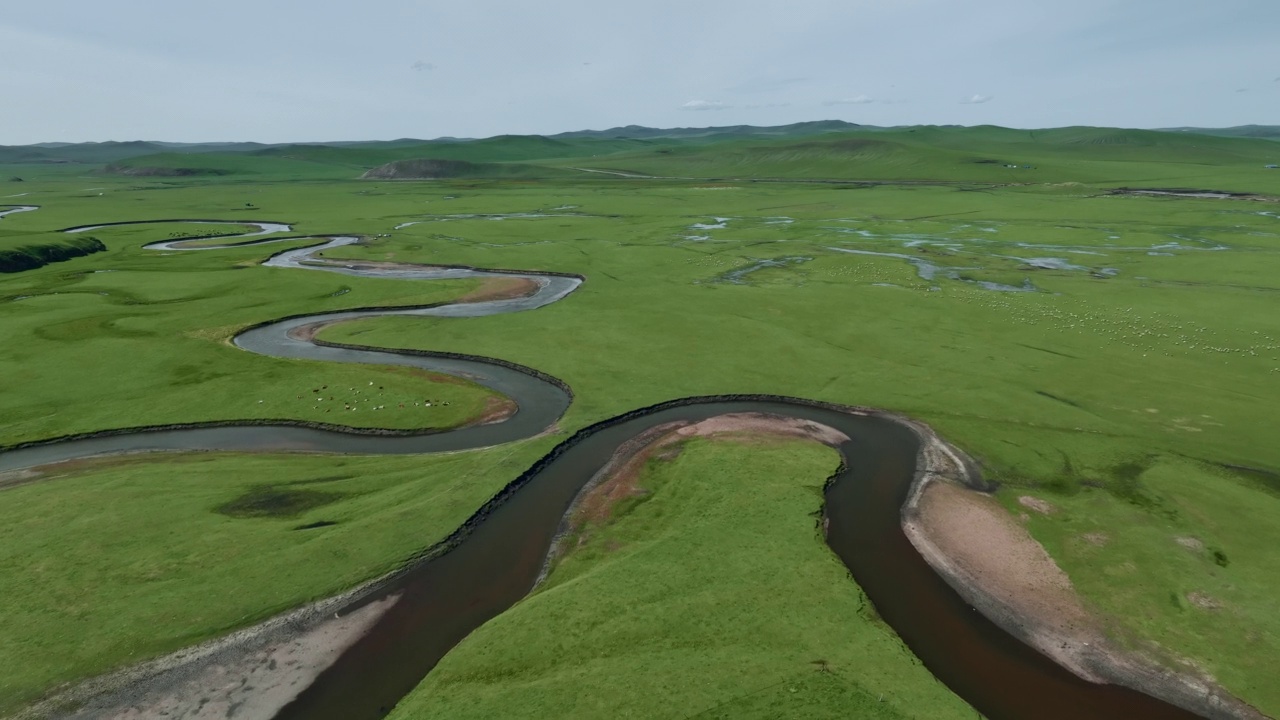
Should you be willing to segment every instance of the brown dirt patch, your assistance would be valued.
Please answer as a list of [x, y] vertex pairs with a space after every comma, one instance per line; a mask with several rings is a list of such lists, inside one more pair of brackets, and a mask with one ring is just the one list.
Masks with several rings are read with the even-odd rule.
[[1050, 653], [1058, 662], [1091, 675], [1074, 656], [1082, 649], [1103, 640], [1101, 629], [1080, 601], [1068, 577], [1041, 546], [991, 497], [945, 482], [933, 482], [926, 487], [920, 499], [918, 524], [937, 548], [948, 557], [962, 576], [1005, 601], [1012, 611], [1035, 622], [1037, 633], [1054, 637], [1057, 653]]
[[291, 338], [308, 342], [313, 341], [321, 330], [333, 325], [337, 324], [342, 321], [331, 321], [327, 322], [320, 322], [304, 325], [291, 330], [287, 335]]
[[679, 455], [677, 430], [687, 426], [680, 423], [671, 423], [658, 426], [622, 446], [585, 492], [580, 495], [567, 518], [570, 532], [580, 535], [576, 545], [581, 546], [589, 539], [588, 527], [604, 524], [609, 520], [617, 503], [627, 498], [645, 494], [646, 490], [637, 486], [640, 472], [650, 459], [670, 460]]
[[1056, 507], [1050, 503], [1044, 500], [1030, 496], [1019, 496], [1018, 503], [1022, 506], [1035, 511], [1043, 515], [1050, 515], [1056, 512]]
[[0, 489], [5, 489], [29, 483], [40, 479], [44, 476], [39, 472], [29, 469], [20, 469], [18, 470], [0, 472]]
[[533, 295], [540, 289], [540, 284], [532, 279], [523, 277], [495, 277], [486, 279], [480, 287], [458, 298], [455, 302], [460, 303], [472, 303], [519, 298]]
[[1187, 600], [1194, 606], [1201, 609], [1211, 611], [1216, 611], [1221, 610], [1224, 606], [1222, 602], [1205, 593], [1198, 591], [1193, 591], [1186, 595]]
[[489, 396], [486, 400], [482, 413], [475, 419], [465, 424], [470, 425], [481, 425], [497, 423], [505, 420], [515, 414], [518, 409], [517, 403], [504, 396]]
[[576, 546], [584, 545], [590, 538], [590, 528], [608, 522], [616, 505], [625, 499], [645, 495], [648, 491], [637, 484], [644, 466], [651, 460], [668, 461], [678, 456], [683, 442], [691, 437], [704, 437], [752, 444], [790, 438], [813, 440], [834, 446], [849, 441], [848, 437], [833, 428], [808, 421], [759, 413], [736, 413], [718, 416], [696, 423], [677, 422], [658, 426], [624, 444], [575, 501], [573, 509], [567, 515], [563, 535], [578, 535]]
[[683, 437], [750, 436], [769, 438], [795, 438], [812, 440], [835, 447], [850, 439], [833, 428], [814, 422], [760, 413], [735, 413], [715, 417], [680, 428], [674, 432]]

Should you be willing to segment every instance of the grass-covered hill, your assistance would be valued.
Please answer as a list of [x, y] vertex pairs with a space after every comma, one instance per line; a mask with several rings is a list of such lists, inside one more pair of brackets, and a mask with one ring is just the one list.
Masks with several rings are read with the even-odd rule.
[[1205, 128], [1185, 127], [1164, 129], [1168, 132], [1190, 133], [1228, 137], [1239, 137], [1262, 138], [1280, 140], [1280, 126], [1274, 125], [1256, 125], [1252, 124], [1227, 128]]
[[51, 163], [92, 164], [110, 163], [132, 157], [164, 152], [189, 153], [234, 152], [248, 152], [265, 147], [259, 143], [177, 143], [134, 141], [118, 142], [102, 142], [72, 143], [47, 143], [23, 146], [0, 146], [0, 164], [47, 164]]
[[744, 125], [697, 128], [673, 128], [665, 129], [631, 125], [598, 131], [590, 130], [568, 132], [550, 136], [554, 139], [585, 138], [634, 139], [722, 139], [750, 137], [771, 137], [775, 138], [798, 137], [836, 132], [844, 132], [859, 129], [870, 130], [883, 129], [872, 126], [864, 126], [837, 120], [803, 122], [780, 126], [764, 127]]
[[673, 144], [647, 151], [592, 158], [575, 165], [644, 175], [713, 178], [788, 178], [861, 180], [972, 181], [1005, 183], [1050, 182], [1105, 182], [1160, 185], [1179, 178], [1217, 174], [1232, 187], [1256, 191], [1280, 189], [1280, 176], [1264, 166], [1280, 161], [1280, 147], [1266, 140], [1103, 128], [1066, 128], [1047, 130], [1018, 130], [989, 126], [967, 127], [926, 126], [888, 130], [860, 130], [787, 140], [744, 138], [703, 145]]
[[1221, 136], [1184, 132], [1085, 127], [1022, 130], [991, 126], [929, 126], [878, 129], [837, 122], [818, 122], [771, 128], [738, 127], [664, 130], [630, 127], [550, 136], [500, 136], [478, 140], [397, 141], [350, 144], [291, 144], [232, 151], [192, 152], [180, 148], [116, 159], [100, 169], [110, 175], [181, 178], [251, 177], [273, 179], [494, 178], [616, 174], [703, 179], [780, 179], [990, 183], [1005, 184], [1080, 182], [1145, 187], [1201, 187], [1267, 194], [1280, 192], [1280, 174], [1266, 167], [1280, 162], [1280, 144], [1261, 137]]
[[[1268, 165], [1280, 163], [1280, 129], [1263, 125], [1215, 130], [1182, 128], [1175, 131], [1080, 127], [1022, 130], [991, 126], [924, 126], [881, 128], [836, 121], [820, 121], [773, 127], [742, 126], [662, 129], [633, 126], [541, 136], [506, 135], [476, 140], [448, 138], [428, 141], [407, 138], [390, 141], [265, 145], [253, 143], [190, 144], [142, 142], [63, 144], [0, 148], [0, 165], [66, 164], [95, 166], [106, 174], [148, 177], [256, 176], [277, 179], [350, 179], [394, 162], [425, 159], [474, 163], [508, 163], [693, 178], [880, 180], [1010, 182], [1066, 182], [1165, 183], [1215, 169], [1235, 188], [1276, 181], [1274, 172], [1261, 175]], [[488, 168], [465, 177], [530, 175], [529, 169]]]

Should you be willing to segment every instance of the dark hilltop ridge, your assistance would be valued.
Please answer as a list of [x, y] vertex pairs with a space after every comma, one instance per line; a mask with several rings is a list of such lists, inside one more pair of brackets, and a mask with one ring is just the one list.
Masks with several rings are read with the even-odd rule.
[[1267, 126], [1253, 124], [1226, 128], [1205, 128], [1189, 127], [1167, 128], [1161, 131], [1198, 134], [1225, 137], [1261, 138], [1265, 139], [1280, 140], [1280, 126], [1271, 125]]
[[1257, 126], [1216, 130], [1152, 130], [1088, 127], [1017, 129], [994, 126], [933, 125], [882, 127], [827, 120], [768, 127], [743, 125], [699, 128], [656, 128], [629, 126], [545, 135], [501, 135], [487, 138], [279, 144], [116, 142], [0, 147], [0, 164], [11, 166], [3, 175], [18, 175], [67, 165], [69, 171], [172, 181], [219, 179], [324, 180], [478, 180], [574, 178], [623, 179], [646, 178], [717, 181], [771, 181], [970, 184], [1107, 183], [1132, 187], [1134, 177], [1124, 173], [1140, 164], [1151, 170], [1181, 165], [1190, 173], [1212, 166], [1228, 172], [1218, 190], [1272, 197], [1280, 158], [1280, 128]]
[[634, 125], [603, 130], [583, 130], [544, 136], [502, 135], [484, 139], [446, 137], [431, 139], [403, 138], [385, 141], [336, 141], [268, 144], [253, 142], [227, 142], [189, 143], [154, 141], [115, 141], [74, 143], [47, 142], [28, 145], [0, 146], [0, 164], [107, 164], [148, 155], [188, 155], [218, 153], [273, 156], [310, 149], [337, 148], [356, 150], [388, 150], [437, 145], [469, 144], [525, 138], [538, 138], [550, 140], [690, 138], [761, 137], [785, 137], [874, 128], [836, 120], [797, 123], [783, 126], [761, 127], [743, 125], [722, 127], [660, 129]]
[[[729, 139], [734, 138], [789, 138], [830, 133], [907, 131], [916, 128], [938, 127], [964, 129], [960, 126], [913, 126], [885, 127], [857, 124], [839, 120], [822, 120], [775, 126], [755, 126], [747, 125], [677, 128], [659, 128], [631, 125], [601, 130], [581, 130], [541, 136], [503, 135], [485, 139], [445, 137], [433, 139], [402, 138], [384, 141], [338, 141], [268, 144], [253, 142], [225, 142], [191, 143], [152, 141], [116, 141], [75, 143], [47, 142], [25, 145], [0, 146], [0, 164], [108, 164], [137, 157], [160, 154], [187, 155], [218, 153], [278, 155], [299, 149], [337, 148], [353, 150], [392, 150], [437, 145], [464, 145], [518, 138], [540, 138], [552, 141], [595, 140]], [[1167, 128], [1153, 131], [1226, 137], [1280, 139], [1280, 126], [1246, 125], [1229, 128], [1205, 128], [1185, 127]]]

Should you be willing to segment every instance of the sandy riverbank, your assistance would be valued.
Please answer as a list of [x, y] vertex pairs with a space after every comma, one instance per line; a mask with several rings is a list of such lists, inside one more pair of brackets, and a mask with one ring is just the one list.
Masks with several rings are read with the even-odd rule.
[[269, 719], [301, 692], [354, 643], [399, 599], [394, 596], [367, 604], [346, 615], [340, 617], [334, 611], [374, 584], [370, 584], [338, 596], [329, 598], [221, 638], [76, 685], [14, 716], [14, 720], [57, 718], [72, 720], [259, 720]]
[[1104, 620], [1087, 608], [1068, 577], [1030, 533], [991, 496], [966, 486], [977, 479], [956, 453], [925, 427], [913, 423], [924, 442], [915, 486], [903, 510], [903, 531], [923, 557], [962, 597], [998, 625], [1085, 680], [1130, 687], [1211, 719], [1265, 720], [1266, 716], [1237, 698], [1189, 664], [1178, 669], [1122, 648], [1106, 636]]

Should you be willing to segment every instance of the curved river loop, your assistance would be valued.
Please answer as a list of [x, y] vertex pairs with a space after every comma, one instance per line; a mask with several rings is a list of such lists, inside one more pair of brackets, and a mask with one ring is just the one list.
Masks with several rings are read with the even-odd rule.
[[[837, 429], [849, 438], [837, 446], [844, 463], [826, 485], [823, 522], [828, 545], [849, 569], [878, 612], [934, 675], [988, 718], [1192, 718], [1198, 716], [1131, 689], [1083, 680], [1017, 639], [974, 610], [917, 552], [902, 530], [902, 510], [926, 463], [929, 448], [941, 447], [970, 474], [973, 466], [917, 422], [875, 410], [776, 396], [687, 397], [630, 412], [577, 431], [498, 494], [447, 539], [400, 572], [343, 602], [340, 616], [389, 599], [389, 608], [308, 687], [274, 715], [276, 719], [353, 720], [380, 718], [417, 685], [450, 649], [476, 628], [521, 600], [539, 581], [563, 518], [578, 495], [625, 443], [660, 425], [746, 412], [793, 418]], [[233, 339], [238, 348], [268, 356], [339, 362], [410, 366], [465, 378], [512, 398], [519, 410], [501, 422], [433, 433], [377, 434], [346, 428], [297, 424], [213, 423], [177, 427], [124, 429], [28, 444], [0, 453], [0, 472], [99, 455], [151, 451], [295, 451], [372, 454], [430, 453], [487, 447], [532, 437], [549, 429], [569, 407], [573, 396], [565, 383], [528, 368], [487, 358], [333, 345], [309, 339], [319, 327], [355, 319], [396, 315], [463, 318], [534, 310], [567, 297], [584, 279], [575, 276], [427, 266], [378, 267], [322, 258], [318, 254], [358, 242], [356, 236], [259, 237], [292, 230], [288, 224], [206, 220], [140, 221], [255, 224], [259, 230], [217, 245], [191, 244], [209, 237], [152, 243], [144, 247], [164, 251], [211, 251], [260, 243], [311, 241], [310, 245], [277, 253], [264, 266], [406, 280], [517, 277], [534, 282], [538, 289], [525, 297], [429, 307], [364, 309], [285, 318], [246, 329]], [[104, 224], [67, 229], [71, 234], [101, 228]]]

